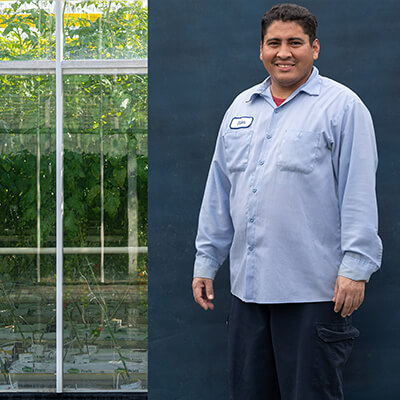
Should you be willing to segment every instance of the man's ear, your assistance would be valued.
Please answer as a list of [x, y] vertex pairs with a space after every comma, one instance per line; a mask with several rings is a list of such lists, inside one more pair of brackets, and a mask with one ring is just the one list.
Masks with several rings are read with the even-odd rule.
[[259, 57], [261, 61], [263, 61], [262, 54], [263, 45], [263, 41], [260, 41], [260, 56]]
[[312, 47], [313, 55], [313, 59], [314, 61], [318, 59], [318, 57], [320, 50], [320, 44], [318, 39], [316, 38], [313, 42]]

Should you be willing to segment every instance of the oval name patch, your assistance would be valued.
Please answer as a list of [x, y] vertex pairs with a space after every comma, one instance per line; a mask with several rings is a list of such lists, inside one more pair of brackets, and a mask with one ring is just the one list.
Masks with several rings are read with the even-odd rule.
[[232, 118], [229, 128], [234, 129], [246, 128], [250, 127], [254, 119], [253, 117], [244, 116], [242, 117], [236, 117]]

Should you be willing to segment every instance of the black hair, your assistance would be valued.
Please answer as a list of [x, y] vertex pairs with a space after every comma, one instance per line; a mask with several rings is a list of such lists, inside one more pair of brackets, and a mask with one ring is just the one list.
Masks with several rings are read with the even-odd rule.
[[294, 4], [286, 3], [284, 4], [278, 4], [274, 6], [268, 11], [264, 15], [261, 21], [261, 40], [262, 42], [269, 26], [275, 21], [281, 21], [285, 22], [289, 21], [293, 21], [300, 25], [303, 29], [304, 33], [308, 35], [310, 40], [311, 46], [316, 38], [316, 32], [318, 23], [316, 18], [307, 8]]

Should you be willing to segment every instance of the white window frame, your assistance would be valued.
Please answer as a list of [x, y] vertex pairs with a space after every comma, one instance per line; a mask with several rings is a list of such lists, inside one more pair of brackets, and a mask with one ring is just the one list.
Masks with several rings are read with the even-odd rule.
[[56, 61], [37, 60], [19, 61], [0, 61], [0, 75], [55, 75], [56, 79], [56, 247], [49, 248], [35, 247], [30, 248], [0, 247], [0, 254], [56, 254], [56, 393], [63, 393], [63, 387], [63, 254], [104, 254], [147, 253], [147, 247], [63, 247], [63, 212], [64, 208], [63, 187], [63, 150], [64, 146], [63, 133], [63, 91], [62, 78], [64, 74], [92, 74], [148, 74], [148, 59], [81, 60], [63, 60], [63, 11], [64, 0], [57, 0], [55, 4], [56, 26]]

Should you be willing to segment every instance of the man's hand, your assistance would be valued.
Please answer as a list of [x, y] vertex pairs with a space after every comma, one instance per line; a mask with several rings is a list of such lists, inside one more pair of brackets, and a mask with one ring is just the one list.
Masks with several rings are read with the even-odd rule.
[[365, 280], [360, 281], [356, 281], [342, 276], [338, 276], [336, 282], [334, 292], [334, 296], [332, 300], [335, 304], [334, 311], [338, 312], [342, 309], [341, 315], [343, 318], [352, 314], [362, 303], [364, 299], [365, 287]]
[[214, 309], [214, 305], [211, 301], [214, 299], [213, 288], [213, 280], [206, 278], [194, 278], [192, 283], [193, 295], [196, 302], [205, 310], [211, 309], [212, 310]]

